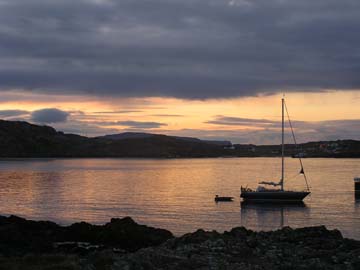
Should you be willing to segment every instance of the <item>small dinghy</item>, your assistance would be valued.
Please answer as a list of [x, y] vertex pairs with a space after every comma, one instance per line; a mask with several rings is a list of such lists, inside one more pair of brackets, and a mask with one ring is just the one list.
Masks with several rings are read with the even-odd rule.
[[233, 201], [233, 197], [220, 196], [216, 195], [215, 198], [215, 202], [229, 202]]

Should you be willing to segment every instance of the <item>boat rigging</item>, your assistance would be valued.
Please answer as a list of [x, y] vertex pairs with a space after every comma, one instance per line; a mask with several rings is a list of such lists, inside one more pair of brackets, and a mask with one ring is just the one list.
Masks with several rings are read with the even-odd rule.
[[284, 141], [285, 121], [285, 110], [287, 115], [287, 116], [295, 145], [296, 149], [298, 146], [296, 140], [295, 135], [288, 111], [285, 101], [284, 96], [282, 99], [282, 122], [281, 149], [281, 177], [279, 182], [267, 181], [262, 181], [258, 184], [269, 186], [273, 186], [276, 188], [269, 188], [264, 186], [260, 186], [255, 190], [245, 187], [241, 187], [240, 197], [245, 201], [272, 202], [298, 202], [303, 200], [307, 196], [311, 193], [309, 187], [308, 182], [300, 155], [298, 157], [300, 164], [301, 168], [299, 174], [303, 175], [306, 185], [306, 191], [298, 191], [284, 190], [285, 174], [285, 145]]

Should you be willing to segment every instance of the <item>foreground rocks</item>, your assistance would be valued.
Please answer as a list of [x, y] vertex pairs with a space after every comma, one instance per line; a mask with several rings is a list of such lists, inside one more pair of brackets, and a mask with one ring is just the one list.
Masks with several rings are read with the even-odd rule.
[[16, 216], [4, 217], [0, 216], [0, 254], [7, 255], [21, 255], [29, 253], [49, 253], [56, 252], [60, 249], [63, 252], [69, 252], [78, 253], [93, 249], [114, 248], [114, 250], [135, 251], [141, 248], [158, 245], [173, 237], [172, 232], [162, 229], [154, 228], [138, 224], [129, 217], [121, 219], [111, 219], [111, 222], [101, 226], [89, 224], [85, 222], [75, 223], [66, 227], [60, 226], [55, 223], [46, 221], [31, 221]]
[[120, 260], [121, 269], [249, 269], [360, 269], [360, 242], [343, 238], [338, 230], [329, 231], [322, 226], [297, 229], [286, 228], [272, 232], [253, 232], [241, 227], [222, 234], [215, 232], [206, 232], [200, 229], [194, 233], [185, 235], [179, 238], [170, 239], [161, 246], [143, 249], [135, 253], [123, 256]]
[[[338, 230], [327, 230], [324, 226], [293, 229], [287, 227], [277, 231], [269, 232], [254, 232], [241, 227], [235, 228], [228, 232], [223, 233], [198, 231], [175, 238], [170, 232], [136, 224], [131, 218], [115, 219], [103, 226], [96, 226], [85, 223], [78, 223], [65, 228], [49, 222], [36, 222], [28, 221], [15, 217], [6, 218], [2, 217], [0, 221], [0, 269], [125, 269], [129, 270], [146, 269], [264, 269], [360, 269], [360, 241], [344, 239]], [[39, 243], [44, 239], [44, 245]]]

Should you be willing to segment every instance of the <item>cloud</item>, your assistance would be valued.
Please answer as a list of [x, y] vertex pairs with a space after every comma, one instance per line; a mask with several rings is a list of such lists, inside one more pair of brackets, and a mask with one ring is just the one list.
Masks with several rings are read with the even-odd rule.
[[94, 114], [120, 114], [135, 113], [142, 112], [142, 110], [121, 110], [117, 111], [104, 111], [94, 112]]
[[50, 94], [134, 97], [145, 96], [167, 96], [190, 99], [220, 98], [266, 94], [282, 91], [312, 91], [360, 89], [360, 36], [355, 34], [360, 26], [360, 2], [356, 0], [305, 0], [301, 1], [293, 0], [254, 0], [250, 1], [238, 0], [225, 1], [211, 0], [86, 1], [2, 0], [0, 12], [0, 91], [22, 90]]
[[124, 126], [135, 129], [146, 129], [159, 128], [163, 126], [167, 126], [168, 125], [164, 123], [154, 122], [146, 122], [136, 121], [132, 121], [128, 120], [130, 121], [117, 121], [116, 124], [119, 125]]
[[[238, 143], [267, 144], [278, 144], [280, 139], [281, 125], [280, 121], [276, 121], [265, 119], [257, 119], [243, 118], [224, 116], [216, 116], [214, 120], [207, 121], [206, 123], [218, 126], [227, 126], [233, 128], [230, 130], [223, 130], [219, 129], [208, 131], [206, 136], [213, 136], [213, 140], [215, 138], [228, 139]], [[359, 132], [360, 126], [360, 119], [343, 119], [341, 120], [313, 121], [292, 121], [293, 126], [295, 133], [298, 142], [303, 142], [325, 140], [352, 139], [356, 139], [360, 140], [360, 136]], [[287, 121], [285, 124], [286, 129], [285, 134], [285, 139], [287, 143], [293, 143], [293, 139]], [[204, 136], [201, 131], [187, 130], [187, 132], [192, 132], [200, 137]]]
[[154, 114], [151, 116], [160, 117], [184, 117], [184, 115], [176, 114]]
[[265, 119], [260, 119], [242, 118], [238, 117], [220, 116], [216, 116], [216, 119], [207, 121], [204, 123], [210, 124], [230, 126], [255, 126], [268, 127], [266, 128], [278, 126], [278, 121], [274, 121]]
[[77, 134], [90, 137], [94, 137], [109, 134], [119, 133], [120, 132], [118, 129], [112, 128], [106, 128], [90, 123], [82, 121], [72, 120], [68, 120], [70, 121], [52, 124], [53, 127], [60, 131], [67, 133]]
[[[269, 119], [261, 119], [220, 115], [214, 116], [214, 119], [204, 122], [209, 125], [204, 129], [167, 129], [167, 124], [161, 122], [128, 120], [120, 121], [102, 121], [90, 114], [80, 111], [64, 111], [53, 108], [51, 109], [43, 109], [31, 112], [23, 110], [0, 110], [0, 116], [9, 117], [13, 120], [31, 121], [43, 124], [50, 124], [61, 131], [89, 136], [98, 136], [129, 131], [138, 132], [144, 132], [149, 131], [164, 134], [179, 136], [197, 137], [202, 139], [215, 140], [230, 140], [234, 143], [253, 144], [279, 144], [281, 137], [281, 126], [280, 121], [276, 121]], [[360, 119], [342, 119], [338, 120], [316, 121], [292, 121], [295, 133], [298, 142], [303, 142], [325, 140], [352, 139], [360, 140]], [[286, 129], [285, 140], [288, 144], [293, 142], [289, 128], [286, 122]]]
[[[237, 129], [236, 125], [229, 125], [230, 129], [217, 128], [213, 129], [189, 129], [167, 130], [165, 123], [151, 122], [125, 121], [111, 122], [93, 122], [71, 121], [65, 123], [61, 123], [54, 125], [59, 129], [68, 132], [92, 136], [97, 136], [128, 131], [135, 132], [145, 132], [150, 129], [161, 128], [156, 130], [156, 133], [177, 136], [181, 136], [196, 137], [201, 139], [214, 140], [229, 140], [234, 143], [263, 145], [264, 144], [280, 144], [281, 140], [281, 125], [276, 123], [273, 126], [269, 127], [267, 122], [273, 122], [272, 120], [260, 119], [249, 119], [247, 128]], [[293, 123], [295, 130], [296, 139], [300, 143], [312, 141], [345, 139], [355, 139], [360, 140], [360, 135], [358, 131], [360, 128], [360, 119], [335, 120], [311, 122], [312, 121], [294, 121]], [[293, 139], [290, 131], [287, 127], [285, 134], [285, 143], [293, 143]], [[120, 125], [125, 127], [124, 129], [108, 128], [105, 126], [115, 126]], [[238, 127], [243, 127], [242, 122]]]
[[24, 110], [18, 110], [14, 109], [16, 110], [0, 110], [0, 117], [7, 118], [12, 117], [16, 117], [25, 115], [29, 114], [29, 112]]
[[67, 112], [54, 108], [47, 108], [49, 109], [44, 109], [33, 111], [31, 114], [31, 120], [38, 123], [42, 123], [46, 124], [53, 123], [66, 122], [70, 114]]

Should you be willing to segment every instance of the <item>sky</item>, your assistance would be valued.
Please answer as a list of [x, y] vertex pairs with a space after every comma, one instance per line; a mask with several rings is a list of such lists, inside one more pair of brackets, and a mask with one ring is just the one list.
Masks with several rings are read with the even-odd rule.
[[280, 142], [281, 98], [284, 94], [297, 136], [300, 142], [323, 140], [348, 139], [360, 139], [360, 34], [360, 2], [356, 0], [302, 0], [128, 0], [64, 0], [60, 1], [40, 0], [0, 0], [0, 119], [21, 120], [43, 125], [50, 125], [61, 131], [89, 136], [97, 136], [128, 131], [157, 133], [208, 139], [230, 140], [235, 143], [275, 144]]

